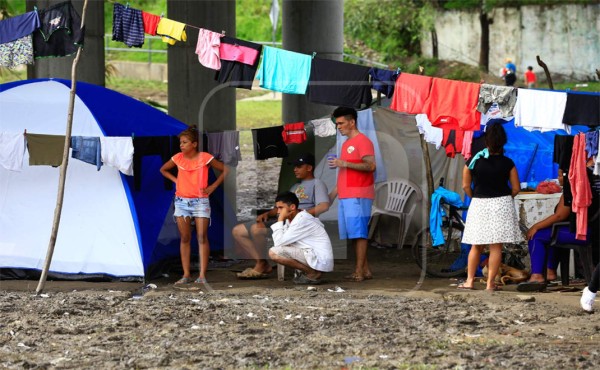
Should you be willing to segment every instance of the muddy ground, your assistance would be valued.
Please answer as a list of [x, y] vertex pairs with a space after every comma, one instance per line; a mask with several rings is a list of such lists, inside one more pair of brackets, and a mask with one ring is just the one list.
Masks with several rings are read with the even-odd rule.
[[0, 367], [13, 368], [304, 368], [334, 369], [341, 368], [593, 368], [600, 362], [598, 314], [584, 314], [578, 304], [580, 293], [554, 291], [523, 296], [512, 285], [490, 295], [481, 284], [476, 291], [458, 291], [452, 279], [421, 279], [420, 273], [407, 250], [372, 248], [370, 253], [375, 279], [359, 283], [344, 281], [343, 276], [352, 270], [352, 260], [336, 261], [336, 271], [326, 276], [326, 282], [312, 290], [293, 284], [289, 270], [285, 281], [277, 281], [276, 277], [258, 281], [238, 281], [233, 273], [251, 265], [245, 261], [228, 267], [210, 268], [208, 286], [192, 284], [180, 289], [173, 288], [174, 277], [147, 282], [157, 287], [142, 290], [143, 283], [48, 282], [44, 295], [34, 296], [36, 281], [0, 282]]
[[[477, 291], [457, 291], [457, 279], [424, 278], [415, 263], [409, 250], [371, 247], [369, 254], [375, 279], [359, 283], [345, 281], [344, 276], [352, 271], [352, 250], [349, 259], [336, 260], [335, 272], [326, 275], [324, 284], [310, 290], [292, 283], [292, 271], [287, 271], [286, 281], [278, 281], [274, 274], [270, 279], [255, 281], [237, 281], [234, 273], [252, 265], [249, 261], [211, 265], [206, 286], [192, 284], [177, 290], [172, 284], [178, 276], [174, 274], [142, 283], [104, 283], [49, 281], [43, 295], [34, 295], [37, 281], [0, 281], [0, 368], [171, 368], [175, 369], [212, 368], [236, 369], [241, 368], [404, 368], [594, 368], [600, 361], [600, 324], [597, 314], [587, 315], [579, 307], [580, 292], [559, 292], [559, 287], [550, 292], [521, 296], [512, 285], [490, 295], [480, 284]], [[243, 162], [238, 171], [244, 175], [238, 179], [240, 218], [248, 218], [251, 207], [268, 205], [275, 191], [267, 185], [275, 183], [278, 160], [262, 163]]]

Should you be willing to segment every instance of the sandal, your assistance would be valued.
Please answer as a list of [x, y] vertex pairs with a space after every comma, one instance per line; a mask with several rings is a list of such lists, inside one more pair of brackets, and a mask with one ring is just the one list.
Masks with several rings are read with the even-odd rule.
[[195, 281], [194, 279], [194, 283], [197, 283], [206, 284], [207, 282], [206, 278], [202, 278], [198, 277]]
[[192, 282], [192, 279], [188, 277], [182, 277], [182, 278], [175, 282], [174, 285], [188, 284]]
[[[361, 282], [368, 278], [364, 277], [366, 276], [360, 276], [354, 273], [353, 273], [343, 277], [347, 280], [353, 281], [356, 282]], [[372, 276], [371, 277], [372, 279]]]
[[270, 274], [261, 273], [257, 271], [252, 268], [248, 268], [241, 273], [237, 273], [236, 275], [238, 279], [247, 280], [251, 280], [266, 279], [270, 277]]
[[462, 283], [457, 286], [458, 291], [459, 290], [475, 290], [475, 288], [473, 287], [469, 287], [464, 285], [466, 284]]
[[322, 283], [321, 279], [312, 279], [307, 276], [308, 275], [303, 274], [295, 277], [294, 276], [293, 282], [298, 285], [319, 285]]

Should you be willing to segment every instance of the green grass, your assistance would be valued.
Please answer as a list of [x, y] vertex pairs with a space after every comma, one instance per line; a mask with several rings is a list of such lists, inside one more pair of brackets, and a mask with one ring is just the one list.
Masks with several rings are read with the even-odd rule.
[[277, 101], [238, 101], [236, 105], [237, 123], [237, 129], [249, 129], [275, 126], [282, 124], [282, 116], [281, 112], [282, 104], [281, 100]]
[[[555, 83], [553, 87], [557, 90], [568, 90], [594, 92], [600, 92], [600, 81], [591, 81], [589, 82], [571, 82]], [[543, 84], [538, 87], [543, 88], [548, 88], [547, 84]], [[588, 85], [586, 86], [577, 86], [575, 85]]]

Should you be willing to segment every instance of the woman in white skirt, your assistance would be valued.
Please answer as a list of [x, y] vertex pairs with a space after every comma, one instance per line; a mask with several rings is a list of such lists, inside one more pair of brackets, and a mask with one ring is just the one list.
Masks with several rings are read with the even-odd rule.
[[523, 237], [518, 225], [518, 219], [515, 209], [513, 198], [520, 190], [519, 178], [514, 162], [503, 154], [507, 138], [504, 128], [501, 123], [494, 123], [487, 126], [485, 137], [486, 148], [477, 154], [468, 162], [463, 171], [463, 188], [466, 194], [472, 198], [469, 208], [462, 242], [472, 245], [468, 259], [467, 279], [463, 284], [459, 285], [459, 289], [474, 289], [474, 278], [484, 247], [489, 245], [489, 252], [487, 291], [499, 290], [495, 283], [495, 279], [501, 263], [503, 243], [517, 243], [523, 241]]

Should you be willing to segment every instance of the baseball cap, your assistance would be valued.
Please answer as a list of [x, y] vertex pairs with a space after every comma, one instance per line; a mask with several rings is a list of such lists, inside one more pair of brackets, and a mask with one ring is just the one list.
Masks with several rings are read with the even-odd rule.
[[313, 155], [309, 153], [306, 153], [302, 154], [294, 160], [288, 163], [295, 166], [306, 164], [310, 165], [314, 167], [315, 161], [315, 159]]

